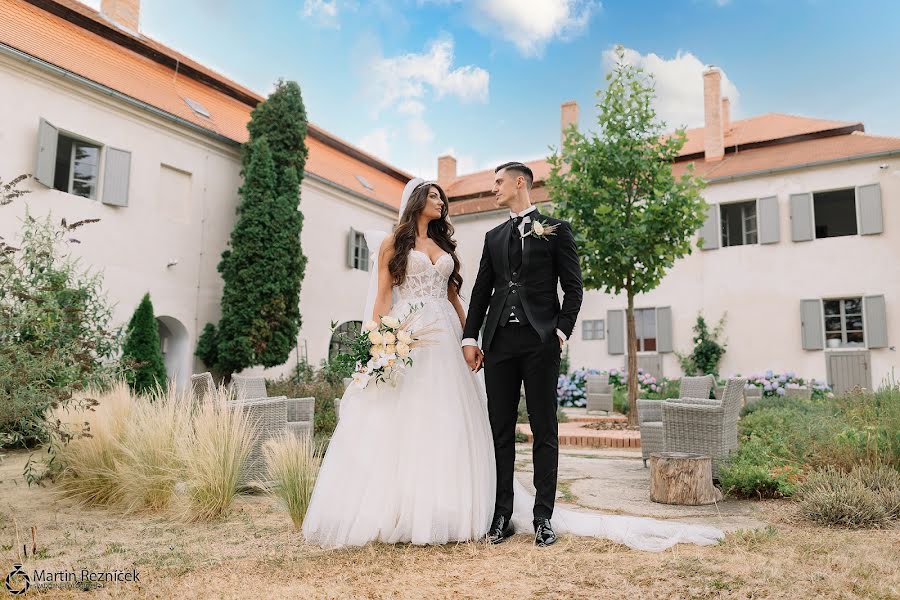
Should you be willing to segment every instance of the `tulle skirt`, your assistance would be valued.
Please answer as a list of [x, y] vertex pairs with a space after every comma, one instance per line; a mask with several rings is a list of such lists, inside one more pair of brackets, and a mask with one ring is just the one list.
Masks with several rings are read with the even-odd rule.
[[[483, 373], [471, 373], [460, 349], [461, 327], [452, 303], [443, 299], [427, 299], [417, 318], [441, 329], [431, 337], [435, 344], [412, 350], [413, 363], [394, 386], [371, 383], [362, 390], [351, 384], [342, 398], [339, 421], [324, 458], [302, 529], [305, 540], [326, 547], [362, 545], [374, 541], [386, 543], [438, 544], [483, 539], [492, 518], [495, 499], [496, 473], [492, 436], [489, 423]], [[661, 551], [677, 543], [714, 544], [725, 534], [713, 527], [556, 507], [552, 520], [556, 533], [600, 537], [640, 550]], [[514, 510], [512, 525], [517, 533], [533, 533], [532, 518], [534, 498], [516, 479], [514, 483]], [[411, 307], [404, 302], [393, 309], [392, 315], [403, 318]]]

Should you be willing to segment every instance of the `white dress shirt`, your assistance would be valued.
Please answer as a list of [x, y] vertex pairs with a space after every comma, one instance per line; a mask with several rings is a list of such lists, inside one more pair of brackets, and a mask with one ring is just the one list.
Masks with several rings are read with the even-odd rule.
[[[522, 245], [524, 251], [524, 238], [525, 224], [531, 222], [531, 219], [528, 215], [537, 209], [537, 208], [533, 205], [519, 213], [510, 212], [510, 218], [524, 217], [518, 226]], [[473, 338], [466, 338], [461, 341], [461, 346], [477, 346], [477, 340]], [[556, 333], [563, 342], [567, 341], [567, 335], [557, 328]]]

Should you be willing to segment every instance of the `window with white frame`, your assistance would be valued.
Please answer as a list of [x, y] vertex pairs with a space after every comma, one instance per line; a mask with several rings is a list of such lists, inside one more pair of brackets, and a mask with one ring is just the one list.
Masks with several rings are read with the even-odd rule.
[[646, 351], [648, 352], [657, 350], [657, 334], [656, 311], [655, 307], [645, 309], [635, 309], [634, 311], [637, 346], [637, 351]]
[[758, 242], [757, 208], [755, 200], [753, 201], [724, 204], [720, 205], [720, 218], [722, 234], [722, 247], [754, 244]]
[[857, 229], [856, 192], [854, 188], [813, 193], [813, 200], [815, 220], [815, 238], [821, 238], [856, 235]]
[[54, 183], [53, 187], [58, 190], [82, 197], [93, 199], [97, 199], [97, 186], [99, 178], [100, 157], [101, 149], [99, 145], [85, 141], [60, 133], [58, 137]]
[[827, 346], [832, 348], [837, 347], [864, 347], [864, 330], [863, 305], [861, 296], [837, 299], [823, 299], [825, 337]]
[[[131, 152], [89, 140], [78, 135], [63, 131], [41, 117], [38, 128], [38, 151], [33, 180], [47, 187], [71, 194], [103, 202], [108, 205], [120, 207], [128, 206], [130, 182]], [[101, 170], [103, 186], [100, 190]]]
[[605, 321], [602, 319], [598, 320], [586, 320], [582, 321], [582, 336], [583, 340], [600, 340], [605, 339]]
[[353, 231], [352, 250], [352, 268], [367, 271], [369, 270], [369, 251], [366, 243], [364, 234], [361, 232]]

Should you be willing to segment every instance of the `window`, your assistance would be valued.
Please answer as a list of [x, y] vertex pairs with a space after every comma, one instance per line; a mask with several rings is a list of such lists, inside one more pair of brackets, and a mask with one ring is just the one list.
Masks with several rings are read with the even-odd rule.
[[329, 346], [329, 360], [331, 360], [338, 354], [351, 351], [349, 346], [341, 342], [340, 337], [344, 335], [352, 338], [360, 333], [362, 325], [361, 321], [349, 321], [343, 323], [336, 328], [332, 335]]
[[204, 105], [197, 101], [187, 97], [183, 97], [186, 104], [197, 114], [206, 118], [211, 118], [211, 115]]
[[826, 344], [829, 348], [842, 347], [864, 347], [864, 334], [862, 298], [856, 296], [855, 298], [833, 299], [827, 299], [823, 301]]
[[[128, 205], [130, 178], [131, 155], [129, 151], [90, 141], [79, 136], [61, 131], [46, 119], [40, 118], [38, 130], [38, 151], [34, 174], [35, 181], [49, 188], [91, 199], [97, 199], [110, 206], [124, 207]], [[99, 189], [101, 166], [103, 170], [103, 189]]]
[[656, 308], [649, 308], [647, 309], [634, 309], [637, 344], [637, 350], [649, 352], [657, 350]]
[[364, 234], [357, 231], [351, 231], [352, 243], [351, 268], [358, 269], [365, 271], [369, 271], [369, 253]]
[[602, 320], [584, 320], [582, 323], [583, 340], [600, 340], [605, 338], [605, 322]]
[[755, 201], [743, 202], [720, 205], [721, 215], [722, 247], [754, 244], [758, 243], [757, 209]]
[[97, 185], [99, 178], [100, 146], [65, 135], [59, 133], [57, 145], [55, 173], [53, 187], [58, 190], [91, 199], [97, 199]]
[[813, 197], [815, 221], [815, 238], [822, 238], [844, 236], [857, 234], [856, 202], [855, 188], [813, 193]]
[[370, 182], [366, 178], [361, 175], [355, 175], [355, 177], [360, 184], [367, 189], [374, 192], [374, 188]]

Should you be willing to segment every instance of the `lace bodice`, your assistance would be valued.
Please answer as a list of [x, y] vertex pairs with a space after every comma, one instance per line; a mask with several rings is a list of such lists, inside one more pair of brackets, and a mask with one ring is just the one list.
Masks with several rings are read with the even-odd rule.
[[410, 302], [430, 298], [447, 298], [447, 290], [449, 278], [453, 271], [454, 265], [452, 257], [446, 253], [442, 254], [433, 265], [427, 254], [417, 250], [411, 250], [408, 257], [406, 280], [403, 284], [397, 287], [397, 302]]

